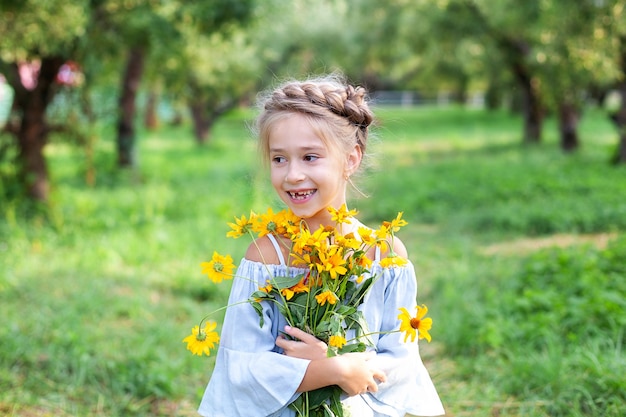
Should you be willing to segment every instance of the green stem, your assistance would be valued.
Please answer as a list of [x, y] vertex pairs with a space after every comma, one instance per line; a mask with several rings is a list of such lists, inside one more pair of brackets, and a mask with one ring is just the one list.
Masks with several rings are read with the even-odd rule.
[[358, 341], [358, 339], [366, 337], [372, 335], [381, 334], [385, 334], [400, 333], [399, 329], [395, 330], [387, 331], [373, 332], [367, 333], [353, 338], [346, 341], [346, 344], [350, 344], [349, 343], [354, 341]]
[[199, 327], [202, 328], [202, 324], [211, 316], [216, 313], [220, 311], [225, 310], [230, 307], [242, 304], [249, 303], [249, 300], [244, 300], [246, 301], [242, 301], [224, 306], [217, 309], [208, 314], [204, 317], [202, 318], [200, 322]]

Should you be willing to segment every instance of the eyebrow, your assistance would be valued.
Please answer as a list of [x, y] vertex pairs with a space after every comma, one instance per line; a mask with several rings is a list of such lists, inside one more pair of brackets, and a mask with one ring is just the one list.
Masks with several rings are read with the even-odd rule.
[[[303, 152], [318, 151], [325, 151], [326, 149], [325, 147], [321, 146], [303, 146], [305, 147], [298, 148], [298, 150]], [[280, 152], [284, 152], [284, 148], [271, 148], [268, 150], [272, 153]]]

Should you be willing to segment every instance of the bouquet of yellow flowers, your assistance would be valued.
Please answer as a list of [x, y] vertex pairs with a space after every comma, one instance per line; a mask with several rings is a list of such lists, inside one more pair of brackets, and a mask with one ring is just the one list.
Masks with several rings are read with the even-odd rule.
[[[380, 267], [402, 266], [408, 261], [396, 255], [393, 250], [393, 240], [396, 232], [406, 224], [401, 211], [394, 220], [383, 222], [378, 230], [360, 227], [357, 233], [342, 234], [342, 225], [350, 223], [350, 218], [357, 214], [355, 210], [348, 211], [344, 205], [340, 209], [328, 208], [335, 226], [323, 226], [313, 231], [309, 230], [305, 222], [286, 209], [276, 214], [270, 209], [264, 214], [252, 214], [235, 219], [235, 223], [229, 223], [231, 230], [226, 236], [237, 238], [248, 234], [255, 243], [257, 238], [271, 233], [289, 247], [289, 264], [302, 269], [303, 273], [292, 277], [270, 276], [266, 283], [251, 295], [247, 301], [258, 313], [261, 327], [263, 328], [262, 303], [275, 303], [289, 325], [313, 335], [327, 344], [329, 356], [365, 351], [372, 343], [365, 318], [358, 308], [377, 278], [370, 270], [373, 261], [366, 254], [377, 245], [388, 255], [380, 261]], [[341, 389], [335, 385], [304, 393], [289, 406], [302, 416], [344, 416], [340, 400]], [[431, 318], [423, 318], [427, 312], [426, 305], [418, 306], [414, 318], [405, 308], [401, 308], [399, 329], [392, 331], [405, 332], [405, 343], [409, 336], [413, 342], [416, 336], [430, 340]], [[194, 327], [191, 335], [183, 340], [189, 350], [198, 355], [209, 354], [219, 340], [215, 322], [208, 322], [203, 329], [201, 325]], [[222, 256], [215, 252], [210, 262], [201, 263], [203, 273], [216, 283], [234, 277], [233, 271], [235, 267], [230, 256]]]

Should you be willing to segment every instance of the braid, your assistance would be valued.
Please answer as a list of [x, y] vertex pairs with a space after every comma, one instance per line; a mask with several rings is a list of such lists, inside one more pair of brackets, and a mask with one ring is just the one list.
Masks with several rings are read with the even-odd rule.
[[341, 84], [336, 78], [330, 77], [325, 79], [300, 82], [290, 82], [275, 90], [265, 102], [264, 110], [269, 113], [284, 111], [291, 111], [306, 114], [316, 118], [326, 118], [330, 114], [338, 116], [345, 120], [350, 125], [358, 129], [355, 134], [357, 144], [365, 151], [368, 133], [368, 128], [372, 123], [374, 118], [367, 102], [366, 91], [363, 87]]
[[374, 121], [374, 116], [369, 107], [366, 88], [347, 84], [341, 75], [333, 74], [328, 76], [302, 81], [288, 81], [261, 98], [261, 113], [256, 121], [256, 132], [260, 140], [260, 148], [264, 154], [264, 159], [269, 161], [268, 148], [269, 138], [273, 124], [292, 113], [296, 113], [306, 116], [316, 127], [319, 131], [319, 135], [329, 147], [348, 153], [357, 145], [365, 156], [370, 126]]
[[[265, 105], [265, 110], [292, 110], [313, 115], [322, 115], [321, 110], [325, 109], [339, 116], [344, 117], [351, 123], [362, 128], [367, 128], [373, 121], [373, 115], [366, 101], [366, 93], [364, 88], [351, 86], [342, 87], [329, 83], [304, 82], [300, 83], [294, 82], [286, 85], [281, 89], [275, 91]], [[311, 103], [320, 107], [320, 108], [311, 107]]]

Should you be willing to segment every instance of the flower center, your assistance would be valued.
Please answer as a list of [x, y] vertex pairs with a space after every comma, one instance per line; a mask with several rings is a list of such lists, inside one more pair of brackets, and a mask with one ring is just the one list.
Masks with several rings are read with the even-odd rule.
[[224, 265], [220, 262], [215, 262], [213, 268], [215, 271], [219, 272], [223, 271], [224, 267]]
[[421, 320], [416, 318], [411, 318], [410, 323], [410, 324], [413, 329], [419, 329], [419, 327]]

